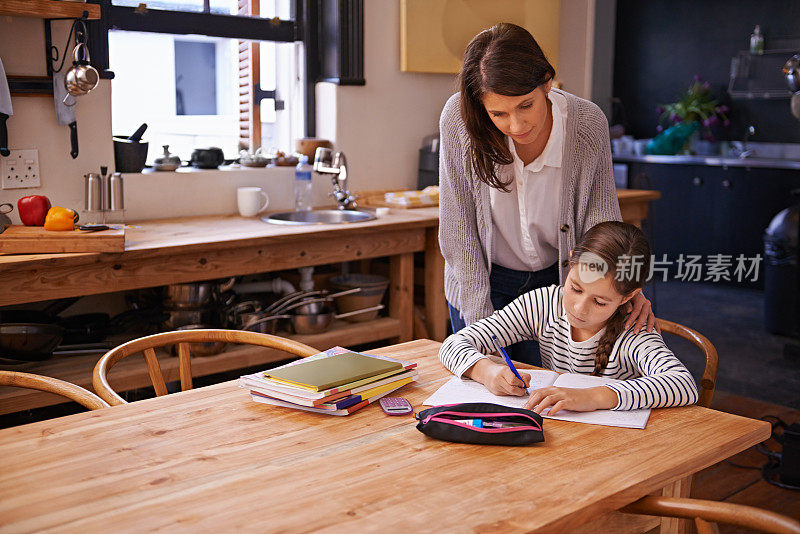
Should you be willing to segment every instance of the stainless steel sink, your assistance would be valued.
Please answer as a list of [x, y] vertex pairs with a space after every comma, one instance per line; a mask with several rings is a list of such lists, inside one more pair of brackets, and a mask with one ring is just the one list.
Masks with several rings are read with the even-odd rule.
[[334, 224], [361, 222], [372, 220], [377, 218], [374, 214], [368, 212], [352, 210], [325, 209], [327, 210], [300, 211], [282, 212], [262, 217], [261, 220], [268, 223], [286, 225]]

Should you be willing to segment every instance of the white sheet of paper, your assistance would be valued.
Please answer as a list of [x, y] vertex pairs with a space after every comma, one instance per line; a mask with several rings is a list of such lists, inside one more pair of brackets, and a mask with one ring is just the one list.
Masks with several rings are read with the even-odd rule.
[[[427, 406], [475, 402], [491, 403], [518, 408], [522, 408], [529, 396], [496, 396], [480, 383], [470, 380], [463, 380], [458, 377], [453, 377], [422, 403]], [[576, 412], [561, 410], [558, 415], [551, 416], [546, 413], [541, 415], [545, 418], [627, 428], [645, 428], [651, 409], [641, 409], [628, 411], [598, 410], [591, 412]], [[531, 387], [529, 391], [554, 384], [553, 377], [558, 377], [557, 384], [564, 387], [592, 387], [615, 380], [605, 378], [571, 374], [559, 375], [551, 371], [524, 371], [531, 373]]]

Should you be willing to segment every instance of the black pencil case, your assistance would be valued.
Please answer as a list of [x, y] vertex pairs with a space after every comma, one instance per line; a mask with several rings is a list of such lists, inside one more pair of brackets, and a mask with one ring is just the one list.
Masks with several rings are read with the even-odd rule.
[[544, 441], [541, 416], [533, 411], [487, 403], [464, 403], [459, 404], [435, 406], [415, 414], [418, 423], [415, 427], [422, 433], [430, 437], [450, 442], [495, 445], [520, 446]]

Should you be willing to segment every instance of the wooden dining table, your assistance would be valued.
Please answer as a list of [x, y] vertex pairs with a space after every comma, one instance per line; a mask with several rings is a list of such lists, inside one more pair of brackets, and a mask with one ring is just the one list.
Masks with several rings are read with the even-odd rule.
[[[412, 416], [386, 416], [375, 403], [347, 417], [328, 416], [256, 403], [234, 380], [223, 383], [128, 404], [0, 430], [0, 532], [98, 532], [206, 531], [311, 532], [562, 532], [570, 530], [606, 532], [657, 527], [659, 519], [627, 515], [614, 511], [646, 494], [671, 492], [689, 475], [769, 438], [770, 424], [696, 406], [653, 410], [645, 429], [627, 429], [545, 419], [544, 442], [524, 447], [483, 446], [436, 441], [417, 431]], [[424, 400], [451, 376], [437, 358], [439, 342], [419, 340], [369, 351], [418, 362], [419, 380], [397, 391], [420, 410]], [[678, 531], [679, 522], [662, 522], [662, 531]]]

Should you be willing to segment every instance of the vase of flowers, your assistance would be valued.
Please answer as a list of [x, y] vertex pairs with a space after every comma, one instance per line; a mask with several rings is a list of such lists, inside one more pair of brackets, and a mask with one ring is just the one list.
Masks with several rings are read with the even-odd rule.
[[[709, 82], [703, 80], [699, 75], [695, 75], [693, 82], [676, 102], [658, 107], [659, 118], [658, 133], [647, 145], [647, 154], [673, 155], [680, 152], [689, 153], [690, 141], [693, 135], [705, 141], [716, 142], [711, 128], [720, 124], [727, 127], [730, 123], [727, 114], [729, 110], [728, 106], [719, 104], [717, 100], [713, 98]], [[667, 123], [666, 129], [662, 123]]]

